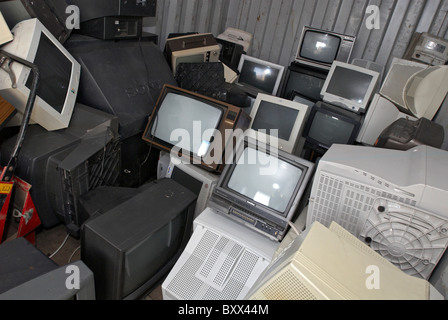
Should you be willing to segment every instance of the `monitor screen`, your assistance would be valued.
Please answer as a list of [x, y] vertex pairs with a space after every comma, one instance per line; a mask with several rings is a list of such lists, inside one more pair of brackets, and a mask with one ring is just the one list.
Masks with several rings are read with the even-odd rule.
[[327, 113], [318, 111], [314, 117], [308, 134], [308, 138], [318, 141], [322, 144], [329, 147], [334, 144], [347, 144], [351, 137], [355, 128], [355, 124], [348, 122], [344, 121], [344, 119], [338, 117]]
[[[278, 165], [275, 174], [261, 175], [262, 170], [268, 168], [274, 156], [260, 151], [253, 148], [246, 148], [237, 162], [227, 184], [227, 188], [236, 192], [245, 197], [262, 205], [270, 208], [284, 215], [296, 191], [298, 182], [302, 180], [304, 172], [302, 168], [295, 166], [284, 160], [278, 159]], [[258, 161], [250, 161], [256, 159]]]
[[174, 92], [168, 92], [161, 103], [151, 131], [153, 137], [166, 143], [174, 145], [195, 155], [205, 154], [201, 147], [210, 142], [215, 130], [218, 129], [224, 110], [218, 107], [190, 96]]
[[336, 96], [342, 97], [348, 100], [358, 103], [363, 103], [365, 100], [373, 79], [373, 76], [368, 74], [345, 68], [338, 66], [336, 67], [327, 88], [327, 92]]
[[291, 71], [285, 88], [284, 97], [287, 98], [291, 98], [293, 91], [296, 91], [308, 98], [315, 101], [315, 102], [321, 100], [321, 91], [324, 85], [326, 77], [317, 77], [310, 74], [298, 72]]
[[284, 67], [279, 65], [244, 55], [242, 55], [238, 69], [240, 73], [238, 82], [241, 84], [245, 84], [256, 88], [266, 93], [276, 95], [279, 86], [284, 72]]
[[302, 58], [307, 59], [318, 62], [327, 64], [331, 64], [336, 58], [340, 47], [341, 41], [341, 37], [322, 32], [311, 30], [307, 30], [304, 35], [301, 50], [299, 54]]
[[[37, 95], [44, 100], [59, 113], [61, 113], [63, 109], [70, 83], [72, 64], [67, 58], [49, 39], [43, 32], [40, 37], [39, 44], [34, 61], [34, 63], [39, 67], [40, 77], [40, 82], [37, 91]], [[27, 89], [31, 89], [32, 83], [32, 77], [28, 77], [26, 84]]]
[[258, 131], [263, 130], [268, 134], [274, 130], [278, 130], [278, 138], [284, 140], [289, 141], [291, 137], [296, 120], [299, 113], [299, 110], [294, 109], [277, 104], [267, 101], [262, 100], [259, 105], [257, 113], [255, 117], [251, 128]]

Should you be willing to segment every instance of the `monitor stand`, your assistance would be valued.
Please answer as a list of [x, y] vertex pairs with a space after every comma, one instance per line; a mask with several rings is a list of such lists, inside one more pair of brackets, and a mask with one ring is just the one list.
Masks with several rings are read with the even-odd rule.
[[170, 273], [162, 285], [163, 300], [243, 300], [255, 282], [272, 260], [280, 244], [260, 234], [217, 213], [212, 208], [207, 208], [194, 222], [194, 232], [186, 248]]

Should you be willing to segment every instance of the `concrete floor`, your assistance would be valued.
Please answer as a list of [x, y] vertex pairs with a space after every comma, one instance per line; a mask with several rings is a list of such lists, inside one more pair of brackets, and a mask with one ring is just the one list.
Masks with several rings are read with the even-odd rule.
[[[80, 240], [70, 236], [67, 237], [67, 232], [64, 225], [60, 225], [50, 229], [44, 229], [43, 227], [39, 227], [36, 232], [36, 247], [46, 255], [50, 257], [58, 265], [63, 266], [72, 263], [81, 259]], [[14, 221], [8, 221], [6, 229], [6, 239], [13, 238], [18, 228], [18, 223]], [[161, 288], [160, 286], [153, 291], [147, 294], [142, 300], [163, 300]]]

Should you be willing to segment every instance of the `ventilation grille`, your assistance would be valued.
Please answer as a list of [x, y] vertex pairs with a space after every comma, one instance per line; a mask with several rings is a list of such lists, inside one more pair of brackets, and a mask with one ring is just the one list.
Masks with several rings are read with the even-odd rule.
[[200, 235], [196, 231], [189, 243], [197, 241], [193, 239], [199, 235], [201, 238], [196, 243], [194, 249], [185, 260], [181, 262], [183, 257], [178, 261], [182, 263], [171, 271], [176, 273], [166, 286], [166, 291], [172, 296], [182, 300], [238, 300], [243, 298], [249, 289], [248, 280], [255, 281], [268, 265], [269, 261], [264, 260], [238, 243], [226, 237], [213, 232], [207, 229], [202, 235]]
[[308, 290], [307, 286], [302, 283], [290, 270], [286, 270], [286, 271], [273, 281], [261, 290], [262, 295], [258, 295], [254, 297], [255, 299], [274, 300], [280, 301], [281, 300], [318, 300], [312, 292]]
[[428, 280], [437, 264], [444, 253], [448, 245], [448, 220], [436, 216], [430, 213], [422, 211], [414, 207], [409, 206], [386, 199], [377, 199], [374, 204], [359, 237], [374, 250], [398, 267], [404, 272], [409, 275], [416, 276]]
[[[339, 177], [326, 173], [322, 173], [318, 179], [317, 191], [313, 198], [313, 206], [308, 223], [308, 226], [317, 221], [328, 227], [334, 221], [351, 233], [357, 236], [360, 234], [359, 225], [363, 223], [371, 209], [375, 200], [380, 197], [394, 200], [414, 206], [416, 205], [416, 201], [411, 199], [402, 197], [373, 187], [361, 184], [357, 182]], [[375, 181], [376, 184], [381, 184], [388, 185], [385, 182]]]

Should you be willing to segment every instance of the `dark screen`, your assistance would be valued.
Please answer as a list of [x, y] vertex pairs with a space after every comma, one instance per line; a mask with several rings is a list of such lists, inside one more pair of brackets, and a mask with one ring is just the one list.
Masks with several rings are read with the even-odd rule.
[[246, 60], [243, 65], [239, 79], [239, 83], [244, 83], [259, 89], [267, 93], [272, 94], [274, 90], [279, 74], [279, 70], [265, 65], [250, 61]]
[[311, 138], [325, 146], [330, 147], [334, 144], [347, 144], [349, 141], [355, 127], [355, 125], [333, 115], [318, 111], [315, 115], [309, 132], [308, 137]]
[[[69, 88], [72, 67], [72, 63], [67, 58], [48, 38], [45, 34], [42, 33], [40, 39], [34, 63], [38, 67], [40, 74], [40, 79], [37, 91], [37, 95], [52, 107], [58, 112], [62, 112]], [[27, 78], [26, 87], [31, 88], [33, 76]]]
[[300, 52], [300, 56], [303, 58], [327, 64], [332, 64], [336, 58], [338, 53], [341, 40], [340, 37], [320, 32], [312, 31], [308, 30], [305, 34]]
[[295, 91], [315, 101], [321, 100], [321, 92], [325, 82], [325, 79], [320, 78], [309, 75], [308, 74], [291, 71], [289, 77], [286, 87], [285, 92], [285, 97], [290, 97], [293, 91]]
[[258, 130], [265, 130], [268, 135], [271, 130], [278, 130], [278, 138], [284, 140], [289, 141], [296, 120], [299, 113], [299, 111], [291, 108], [265, 101], [261, 101], [251, 129]]
[[373, 78], [372, 76], [364, 73], [349, 69], [340, 67], [336, 67], [330, 81], [326, 91], [331, 94], [359, 103], [363, 103], [366, 97], [367, 92], [369, 88]]

